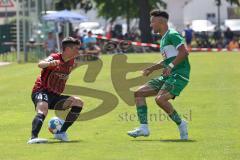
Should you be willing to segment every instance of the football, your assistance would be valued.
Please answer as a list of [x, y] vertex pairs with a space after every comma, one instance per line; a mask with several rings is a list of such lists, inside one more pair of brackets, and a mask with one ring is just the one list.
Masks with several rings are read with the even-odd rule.
[[53, 117], [49, 120], [48, 127], [49, 131], [53, 134], [54, 134], [58, 133], [61, 129], [62, 126], [64, 122], [64, 120], [63, 120], [58, 117]]

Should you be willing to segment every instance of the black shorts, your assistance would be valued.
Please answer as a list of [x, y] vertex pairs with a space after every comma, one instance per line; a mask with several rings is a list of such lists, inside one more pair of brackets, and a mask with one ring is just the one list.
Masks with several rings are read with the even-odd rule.
[[65, 110], [66, 108], [66, 106], [63, 106], [64, 102], [66, 102], [66, 98], [67, 99], [71, 96], [64, 95], [60, 95], [49, 92], [45, 90], [41, 91], [32, 93], [31, 97], [33, 102], [35, 106], [36, 109], [36, 107], [38, 102], [43, 102], [43, 101], [48, 103], [48, 107], [49, 109], [58, 110]]

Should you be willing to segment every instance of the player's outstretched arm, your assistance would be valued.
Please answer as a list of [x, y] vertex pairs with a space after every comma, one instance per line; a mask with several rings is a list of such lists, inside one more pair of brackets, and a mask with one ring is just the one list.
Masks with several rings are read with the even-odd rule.
[[38, 63], [38, 67], [41, 68], [43, 68], [56, 66], [61, 62], [59, 60], [45, 61], [47, 60], [42, 60]]
[[142, 71], [144, 76], [148, 76], [149, 75], [154, 71], [160, 69], [162, 69], [164, 66], [163, 61], [161, 61], [156, 64], [147, 68]]

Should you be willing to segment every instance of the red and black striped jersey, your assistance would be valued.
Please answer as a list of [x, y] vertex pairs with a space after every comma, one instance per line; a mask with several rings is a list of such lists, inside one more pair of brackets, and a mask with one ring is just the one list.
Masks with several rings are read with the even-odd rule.
[[45, 60], [47, 61], [60, 60], [60, 64], [56, 66], [52, 67], [47, 67], [42, 69], [41, 73], [38, 77], [32, 90], [32, 92], [38, 92], [36, 91], [46, 90], [53, 93], [57, 94], [61, 94], [64, 90], [66, 82], [73, 67], [74, 61], [74, 59], [70, 60], [66, 62], [63, 61], [62, 56], [60, 53], [53, 53]]

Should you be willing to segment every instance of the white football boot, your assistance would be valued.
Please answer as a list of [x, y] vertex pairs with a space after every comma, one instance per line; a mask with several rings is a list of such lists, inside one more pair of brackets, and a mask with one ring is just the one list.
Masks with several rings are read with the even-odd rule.
[[128, 131], [127, 134], [132, 137], [136, 138], [137, 137], [143, 136], [146, 137], [150, 135], [149, 129], [148, 129], [147, 125], [144, 125], [144, 128], [143, 125], [140, 125], [142, 126], [131, 131]]
[[61, 132], [63, 133], [54, 134], [54, 138], [59, 140], [67, 142], [68, 140], [69, 142], [68, 137], [66, 132]]
[[35, 144], [46, 143], [49, 141], [47, 139], [39, 138], [32, 138], [34, 139], [30, 139], [27, 143], [28, 144]]
[[180, 134], [180, 139], [183, 140], [188, 140], [188, 135], [187, 122], [186, 121], [182, 120], [181, 124], [178, 126]]

